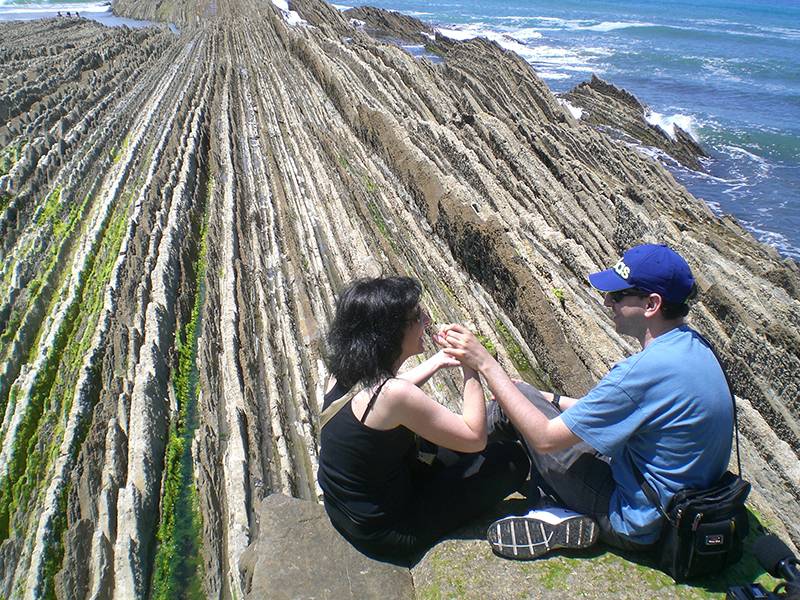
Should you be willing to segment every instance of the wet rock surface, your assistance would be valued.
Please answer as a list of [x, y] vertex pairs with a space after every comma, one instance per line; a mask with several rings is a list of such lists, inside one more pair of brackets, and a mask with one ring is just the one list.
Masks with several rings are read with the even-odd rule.
[[[465, 321], [493, 343], [505, 367], [535, 384], [580, 396], [615, 362], [637, 349], [617, 334], [584, 274], [613, 263], [625, 248], [639, 242], [667, 242], [687, 257], [703, 289], [691, 322], [717, 345], [740, 397], [743, 467], [754, 484], [753, 505], [786, 540], [800, 545], [800, 420], [800, 275], [797, 265], [757, 242], [731, 218], [718, 219], [659, 165], [569, 114], [522, 59], [485, 40], [425, 42], [445, 61], [438, 66], [374, 39], [325, 3], [305, 0], [290, 5], [305, 22], [298, 24], [272, 4], [236, 0], [187, 6], [180, 36], [161, 29], [108, 29], [88, 21], [49, 20], [0, 24], [0, 428], [0, 596], [118, 598], [157, 596], [177, 581], [207, 598], [243, 596], [242, 555], [266, 533], [254, 527], [259, 502], [271, 493], [316, 502], [318, 400], [326, 375], [319, 349], [338, 289], [354, 276], [408, 272], [423, 281], [425, 302], [436, 322]], [[427, 390], [440, 401], [457, 409], [457, 378], [445, 373]], [[179, 533], [197, 562], [171, 572], [168, 552]], [[142, 4], [134, 11], [124, 15], [159, 20], [159, 6]]]

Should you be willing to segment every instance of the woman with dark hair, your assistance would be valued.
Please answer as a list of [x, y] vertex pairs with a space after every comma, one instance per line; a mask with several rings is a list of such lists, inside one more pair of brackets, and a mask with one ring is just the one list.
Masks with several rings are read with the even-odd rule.
[[[405, 277], [354, 280], [339, 296], [328, 338], [327, 364], [333, 375], [322, 406], [318, 481], [323, 491], [325, 507], [333, 525], [351, 544], [369, 556], [399, 562], [430, 546], [444, 534], [490, 508], [520, 486], [528, 473], [528, 461], [519, 445], [510, 443], [487, 444], [485, 401], [478, 373], [440, 351], [414, 368], [398, 375], [399, 368], [409, 357], [422, 353], [425, 331], [431, 320], [419, 302], [422, 288], [415, 280]], [[428, 396], [420, 387], [441, 368], [461, 366], [463, 373], [463, 415], [455, 414]], [[440, 452], [429, 466], [419, 461], [419, 439], [455, 452]]]

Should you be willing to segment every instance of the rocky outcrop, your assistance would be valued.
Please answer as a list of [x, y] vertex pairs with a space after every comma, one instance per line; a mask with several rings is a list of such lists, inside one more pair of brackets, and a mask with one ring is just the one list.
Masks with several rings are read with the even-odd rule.
[[357, 27], [361, 22], [368, 33], [374, 37], [381, 37], [397, 39], [424, 44], [434, 39], [436, 34], [432, 27], [416, 18], [393, 11], [389, 11], [367, 6], [346, 9], [342, 14], [349, 19], [354, 20]]
[[561, 97], [582, 111], [581, 119], [588, 123], [603, 128], [609, 128], [619, 135], [627, 136], [637, 143], [659, 149], [686, 167], [693, 170], [704, 170], [700, 159], [708, 156], [702, 147], [685, 131], [673, 123], [673, 132], [668, 132], [659, 126], [652, 124], [645, 118], [646, 108], [630, 93], [593, 75], [591, 80], [580, 84]]
[[243, 572], [245, 597], [256, 599], [267, 598], [278, 600], [285, 599], [338, 598], [355, 600], [384, 598], [388, 595], [399, 600], [415, 598], [413, 583], [409, 569], [369, 559], [354, 548], [335, 531], [321, 505], [315, 502], [305, 501], [278, 494], [269, 495], [255, 507], [253, 529], [259, 532], [254, 543], [243, 554], [241, 562]]
[[[305, 22], [271, 4], [230, 0], [195, 7], [179, 37], [164, 30], [106, 29], [85, 20], [56, 20], [0, 24], [0, 140], [3, 156], [0, 193], [0, 595], [102, 598], [168, 597], [178, 584], [208, 597], [242, 597], [246, 586], [240, 558], [266, 533], [254, 527], [260, 500], [275, 493], [316, 502], [318, 398], [326, 375], [319, 349], [338, 289], [361, 274], [411, 273], [423, 282], [425, 302], [437, 322], [465, 321], [493, 343], [507, 369], [536, 384], [579, 396], [615, 362], [636, 348], [616, 335], [585, 274], [612, 263], [627, 246], [642, 241], [666, 241], [688, 257], [704, 292], [693, 311], [692, 323], [715, 342], [731, 372], [742, 409], [743, 465], [755, 484], [754, 507], [788, 539], [800, 544], [797, 459], [800, 448], [800, 311], [798, 266], [757, 242], [730, 218], [718, 219], [657, 164], [582, 122], [573, 120], [523, 59], [486, 40], [427, 42], [445, 61], [440, 66], [375, 40], [325, 3], [307, 0], [289, 5]], [[457, 409], [457, 383], [446, 373], [428, 391], [440, 401]], [[152, 3], [137, 16], [158, 19]]]

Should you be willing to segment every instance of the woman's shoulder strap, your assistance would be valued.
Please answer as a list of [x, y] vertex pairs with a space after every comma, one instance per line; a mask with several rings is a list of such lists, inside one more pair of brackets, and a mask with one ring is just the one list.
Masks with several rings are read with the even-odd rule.
[[367, 416], [373, 407], [376, 400], [381, 391], [387, 382], [392, 378], [390, 377], [385, 380], [377, 387], [370, 400], [360, 420], [361, 423], [364, 424]]

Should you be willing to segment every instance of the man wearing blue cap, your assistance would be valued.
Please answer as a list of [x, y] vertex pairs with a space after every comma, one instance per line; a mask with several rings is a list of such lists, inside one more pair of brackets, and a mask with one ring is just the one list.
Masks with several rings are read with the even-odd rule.
[[733, 423], [732, 404], [724, 373], [706, 341], [683, 321], [689, 310], [687, 302], [695, 295], [696, 283], [685, 260], [665, 245], [644, 244], [628, 250], [612, 268], [589, 275], [590, 284], [605, 294], [604, 304], [611, 309], [616, 332], [638, 339], [643, 350], [618, 363], [585, 397], [575, 399], [537, 390], [526, 384], [515, 384], [469, 330], [459, 325], [446, 326], [438, 340], [447, 353], [479, 371], [496, 397], [489, 410], [495, 435], [516, 435], [524, 442], [532, 461], [531, 480], [563, 504], [565, 508], [532, 511], [525, 516], [505, 517], [490, 526], [487, 535], [495, 553], [512, 558], [534, 558], [556, 548], [581, 548], [593, 544], [598, 537], [610, 545], [629, 550], [646, 550], [657, 544], [662, 524], [658, 510], [646, 497], [637, 479], [637, 469], [657, 492], [663, 506], [682, 488], [707, 488], [722, 476], [730, 459]]

